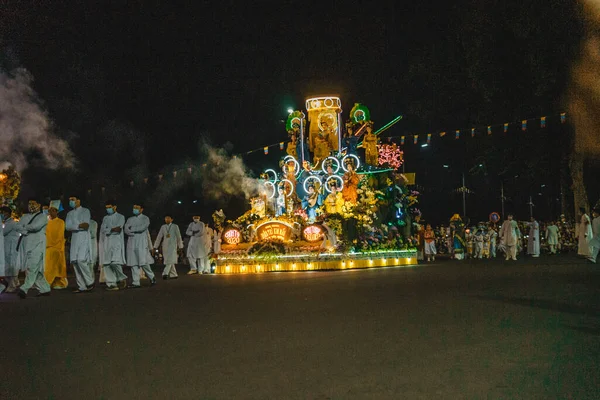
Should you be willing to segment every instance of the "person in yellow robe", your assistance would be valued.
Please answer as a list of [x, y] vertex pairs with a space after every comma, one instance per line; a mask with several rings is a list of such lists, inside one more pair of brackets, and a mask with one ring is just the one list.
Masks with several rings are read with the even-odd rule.
[[46, 229], [46, 250], [44, 275], [47, 281], [50, 285], [52, 289], [65, 289], [68, 285], [65, 252], [65, 223], [63, 219], [58, 218], [58, 210], [54, 207], [49, 207], [49, 214], [50, 218]]

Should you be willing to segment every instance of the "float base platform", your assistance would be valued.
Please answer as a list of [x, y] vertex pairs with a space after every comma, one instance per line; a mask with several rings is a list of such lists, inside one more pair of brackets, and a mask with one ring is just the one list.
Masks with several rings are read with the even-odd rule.
[[365, 253], [341, 254], [324, 253], [307, 256], [284, 255], [266, 259], [247, 257], [219, 257], [216, 263], [215, 274], [249, 274], [273, 272], [323, 271], [372, 268], [383, 267], [401, 267], [418, 265], [416, 252], [403, 250], [404, 251], [396, 251]]

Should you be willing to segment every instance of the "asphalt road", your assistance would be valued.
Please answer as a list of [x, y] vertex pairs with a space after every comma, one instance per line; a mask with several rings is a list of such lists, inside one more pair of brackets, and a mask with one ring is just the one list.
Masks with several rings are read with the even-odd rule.
[[569, 256], [505, 263], [501, 261], [464, 262], [446, 261], [419, 267], [333, 272], [276, 273], [240, 276], [180, 276], [179, 280], [159, 281], [156, 287], [113, 292], [96, 289], [93, 293], [77, 295], [65, 291], [53, 292], [51, 297], [19, 299], [16, 295], [1, 294], [0, 399], [441, 399], [600, 399], [600, 266], [585, 264]]

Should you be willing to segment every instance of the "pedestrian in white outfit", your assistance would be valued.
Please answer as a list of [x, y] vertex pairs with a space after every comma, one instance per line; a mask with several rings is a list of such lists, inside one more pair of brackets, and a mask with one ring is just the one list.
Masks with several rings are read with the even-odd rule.
[[119, 290], [118, 283], [121, 284], [121, 288], [125, 288], [127, 277], [123, 272], [123, 266], [125, 263], [125, 255], [123, 229], [125, 222], [124, 216], [116, 211], [117, 207], [113, 201], [107, 201], [105, 206], [107, 214], [103, 219], [99, 234], [103, 236], [103, 267], [105, 274], [107, 288], [106, 289], [110, 291]]
[[40, 203], [34, 199], [30, 199], [28, 205], [29, 213], [24, 215], [19, 222], [17, 230], [21, 233], [20, 243], [16, 246], [25, 253], [26, 278], [25, 281], [20, 287], [18, 293], [20, 298], [25, 299], [30, 288], [35, 285], [39, 292], [37, 296], [45, 296], [50, 295], [51, 288], [44, 275], [44, 268], [46, 245], [46, 237], [45, 232], [48, 219], [40, 210]]
[[520, 233], [517, 222], [513, 220], [513, 216], [509, 214], [503, 224], [500, 230], [499, 236], [501, 240], [501, 243], [505, 249], [506, 259], [507, 260], [511, 259], [515, 261], [517, 260], [517, 244], [520, 237]]
[[183, 249], [183, 243], [179, 227], [175, 224], [173, 224], [173, 218], [168, 214], [165, 218], [165, 223], [161, 228], [153, 246], [156, 250], [162, 242], [162, 247], [163, 261], [165, 265], [162, 275], [164, 279], [176, 279], [178, 276], [175, 265], [177, 264], [178, 258], [178, 249]]
[[551, 254], [556, 254], [557, 244], [558, 246], [559, 233], [559, 229], [557, 225], [553, 222], [549, 222], [551, 223], [546, 227], [546, 239], [549, 246], [550, 255]]
[[540, 247], [539, 228], [539, 224], [534, 217], [531, 217], [531, 221], [529, 225], [529, 231], [528, 240], [527, 253], [533, 257], [537, 258], [540, 254]]
[[579, 208], [582, 215], [578, 229], [578, 254], [587, 258], [591, 256], [590, 242], [593, 238], [593, 235], [591, 223], [589, 216], [586, 213], [584, 208]]
[[19, 272], [17, 245], [20, 235], [17, 229], [17, 224], [12, 217], [12, 210], [7, 206], [3, 206], [0, 210], [0, 216], [2, 217], [3, 227], [3, 238], [4, 244], [3, 248], [4, 256], [4, 269], [3, 273], [0, 273], [0, 276], [4, 276], [7, 286], [6, 290], [8, 293], [15, 292], [20, 283], [18, 276]]
[[591, 250], [591, 254], [588, 258], [591, 262], [596, 263], [598, 255], [600, 251], [600, 209], [594, 209], [592, 213], [593, 218], [592, 222], [592, 226], [593, 238], [590, 242]]
[[151, 255], [151, 246], [148, 239], [148, 230], [150, 223], [149, 218], [143, 214], [143, 207], [137, 203], [133, 208], [133, 212], [134, 216], [128, 218], [124, 229], [125, 233], [128, 237], [126, 257], [128, 266], [131, 267], [132, 275], [132, 284], [127, 287], [132, 288], [138, 288], [141, 286], [140, 281], [141, 276], [140, 271], [142, 269], [150, 280], [151, 285], [156, 284], [155, 276], [150, 266], [154, 261]]
[[90, 213], [89, 209], [82, 207], [79, 196], [71, 196], [69, 199], [69, 206], [73, 209], [67, 213], [65, 224], [65, 229], [71, 233], [70, 260], [75, 272], [77, 287], [74, 293], [81, 293], [92, 290], [94, 287], [95, 277], [93, 269], [92, 252], [89, 228], [90, 224]]
[[186, 235], [189, 236], [189, 240], [186, 255], [190, 265], [190, 270], [187, 275], [201, 273], [206, 273], [207, 269], [206, 264], [208, 259], [208, 255], [205, 244], [206, 236], [206, 231], [205, 224], [201, 222], [199, 216], [193, 216], [193, 222], [190, 223], [186, 231]]

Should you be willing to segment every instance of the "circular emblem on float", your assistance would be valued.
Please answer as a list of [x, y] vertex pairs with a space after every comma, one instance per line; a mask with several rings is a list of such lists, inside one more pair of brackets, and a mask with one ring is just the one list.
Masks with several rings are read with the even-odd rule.
[[493, 223], [497, 223], [499, 222], [501, 217], [500, 217], [499, 213], [495, 212], [492, 212], [489, 216], [489, 221]]
[[311, 242], [315, 242], [321, 240], [322, 240], [323, 234], [324, 234], [323, 230], [320, 226], [316, 225], [308, 225], [303, 231], [303, 236], [306, 241]]
[[230, 228], [223, 233], [223, 241], [228, 244], [236, 244], [240, 243], [241, 239], [241, 233], [238, 229], [232, 228]]

